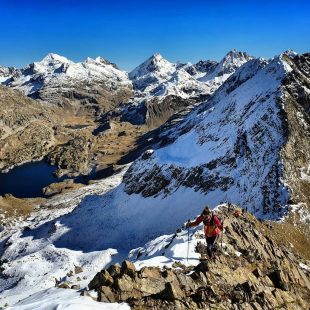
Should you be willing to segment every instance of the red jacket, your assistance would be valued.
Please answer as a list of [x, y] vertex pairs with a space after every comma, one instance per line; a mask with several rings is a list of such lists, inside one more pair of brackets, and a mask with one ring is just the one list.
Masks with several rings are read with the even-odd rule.
[[[212, 215], [212, 217], [209, 223], [205, 221], [204, 224], [204, 232], [206, 237], [213, 237], [219, 235], [221, 230], [223, 229], [222, 225], [220, 221], [216, 215]], [[204, 221], [205, 217], [206, 216], [200, 215], [195, 221], [190, 223], [189, 225], [190, 227], [199, 225], [200, 223]]]

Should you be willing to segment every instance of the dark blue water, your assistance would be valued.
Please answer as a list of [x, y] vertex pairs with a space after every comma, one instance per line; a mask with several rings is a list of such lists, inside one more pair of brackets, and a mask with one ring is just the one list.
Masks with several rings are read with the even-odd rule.
[[27, 163], [20, 166], [14, 168], [7, 173], [0, 173], [0, 196], [9, 193], [20, 198], [28, 198], [39, 197], [43, 196], [42, 192], [42, 188], [52, 183], [58, 182], [62, 179], [57, 179], [53, 174], [57, 169], [57, 167], [48, 165], [45, 161], [41, 161], [39, 162]]
[[[0, 195], [9, 194], [19, 198], [27, 198], [44, 197], [42, 189], [52, 183], [57, 183], [69, 178], [65, 176], [58, 178], [52, 174], [57, 170], [57, 167], [48, 165], [45, 161], [38, 162], [26, 163], [11, 170], [7, 173], [0, 173]], [[75, 178], [73, 182], [87, 184], [92, 179], [101, 179], [112, 175], [114, 172], [113, 168], [108, 168], [98, 171], [94, 168], [89, 175], [81, 175]]]

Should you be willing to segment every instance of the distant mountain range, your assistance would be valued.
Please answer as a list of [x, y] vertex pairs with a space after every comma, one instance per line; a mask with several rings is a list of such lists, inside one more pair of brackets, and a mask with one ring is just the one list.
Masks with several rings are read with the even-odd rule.
[[[136, 123], [147, 122], [147, 113], [153, 105], [152, 100], [161, 101], [171, 95], [180, 99], [180, 108], [184, 107], [183, 99], [193, 98], [200, 101], [200, 96], [206, 97], [211, 94], [240, 66], [252, 58], [245, 53], [232, 50], [219, 63], [212, 61], [200, 61], [196, 64], [171, 63], [159, 54], [155, 54], [129, 73], [119, 70], [116, 65], [100, 57], [94, 59], [88, 58], [85, 62], [75, 63], [62, 56], [55, 54], [49, 54], [39, 62], [35, 62], [21, 69], [0, 67], [0, 82], [5, 85], [21, 91], [26, 95], [34, 99], [38, 99], [61, 106], [69, 105], [85, 109], [92, 110], [99, 115], [119, 106], [126, 106], [124, 110], [124, 118]], [[146, 112], [142, 113], [141, 104]], [[167, 117], [172, 114], [168, 112]], [[176, 104], [175, 109], [179, 109]], [[131, 113], [127, 114], [129, 109]]]

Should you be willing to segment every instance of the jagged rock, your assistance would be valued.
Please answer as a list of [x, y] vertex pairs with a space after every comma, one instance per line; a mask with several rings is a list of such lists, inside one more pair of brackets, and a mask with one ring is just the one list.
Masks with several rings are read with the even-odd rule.
[[288, 290], [288, 287], [282, 270], [280, 269], [276, 269], [278, 270], [274, 270], [269, 273], [268, 272], [268, 276], [271, 280], [276, 288], [279, 288], [286, 291]]
[[114, 285], [116, 289], [122, 292], [128, 292], [132, 291], [134, 287], [133, 283], [133, 279], [129, 276], [126, 274], [124, 274], [120, 277], [115, 279]]
[[105, 302], [109, 302], [113, 303], [117, 301], [115, 294], [112, 290], [111, 287], [103, 286], [101, 286], [98, 295], [98, 301]]
[[277, 300], [269, 289], [265, 289], [260, 293], [258, 294], [258, 298], [257, 300], [260, 305], [264, 308], [270, 309], [274, 309], [278, 307], [279, 305], [278, 301]]
[[172, 283], [169, 282], [165, 284], [165, 288], [160, 294], [161, 298], [165, 300], [172, 301], [177, 300], [175, 299], [181, 300], [185, 297], [185, 293], [175, 281], [172, 285]]
[[113, 279], [107, 270], [103, 270], [103, 271], [97, 273], [95, 277], [93, 279], [89, 284], [88, 286], [90, 290], [95, 289], [93, 290], [98, 290], [100, 286], [108, 286], [112, 285], [114, 281]]
[[130, 276], [134, 276], [135, 274], [136, 269], [133, 263], [126, 260], [122, 263], [121, 272]]
[[74, 270], [75, 274], [78, 274], [83, 272], [83, 271], [82, 267], [78, 266], [75, 266]]
[[[231, 247], [230, 254], [219, 253], [217, 259], [211, 263], [205, 260], [201, 261], [196, 267], [188, 268], [179, 268], [179, 264], [174, 264], [174, 268], [143, 267], [141, 270], [137, 270], [128, 262], [123, 263], [123, 268], [113, 265], [109, 267], [110, 274], [113, 278], [113, 284], [109, 286], [101, 285], [98, 290], [98, 300], [108, 302], [123, 301], [129, 303], [133, 309], [243, 309], [273, 310], [278, 307], [300, 310], [307, 308], [307, 303], [301, 301], [306, 295], [308, 291], [306, 279], [307, 275], [303, 273], [299, 266], [298, 258], [291, 253], [285, 246], [277, 243], [270, 232], [270, 225], [257, 221], [251, 214], [247, 213], [237, 218], [228, 216], [223, 208], [221, 216], [225, 218], [225, 224], [228, 228], [223, 236], [223, 242]], [[232, 255], [237, 251], [245, 254], [240, 256]], [[282, 258], [274, 258], [277, 251]], [[195, 249], [204, 251], [204, 247], [198, 247]], [[128, 275], [122, 271], [131, 270]], [[281, 281], [284, 281], [285, 287]]]
[[121, 268], [120, 266], [116, 264], [117, 265], [111, 265], [107, 270], [109, 273], [113, 278], [116, 277], [121, 274]]
[[263, 276], [263, 275], [262, 271], [257, 267], [258, 268], [256, 268], [251, 272], [258, 278]]

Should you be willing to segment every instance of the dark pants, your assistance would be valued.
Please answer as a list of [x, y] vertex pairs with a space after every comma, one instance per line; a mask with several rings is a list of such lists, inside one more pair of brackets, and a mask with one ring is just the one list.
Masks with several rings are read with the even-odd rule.
[[207, 253], [210, 258], [212, 257], [212, 251], [218, 237], [219, 236], [215, 236], [213, 237], [206, 237], [207, 249]]

